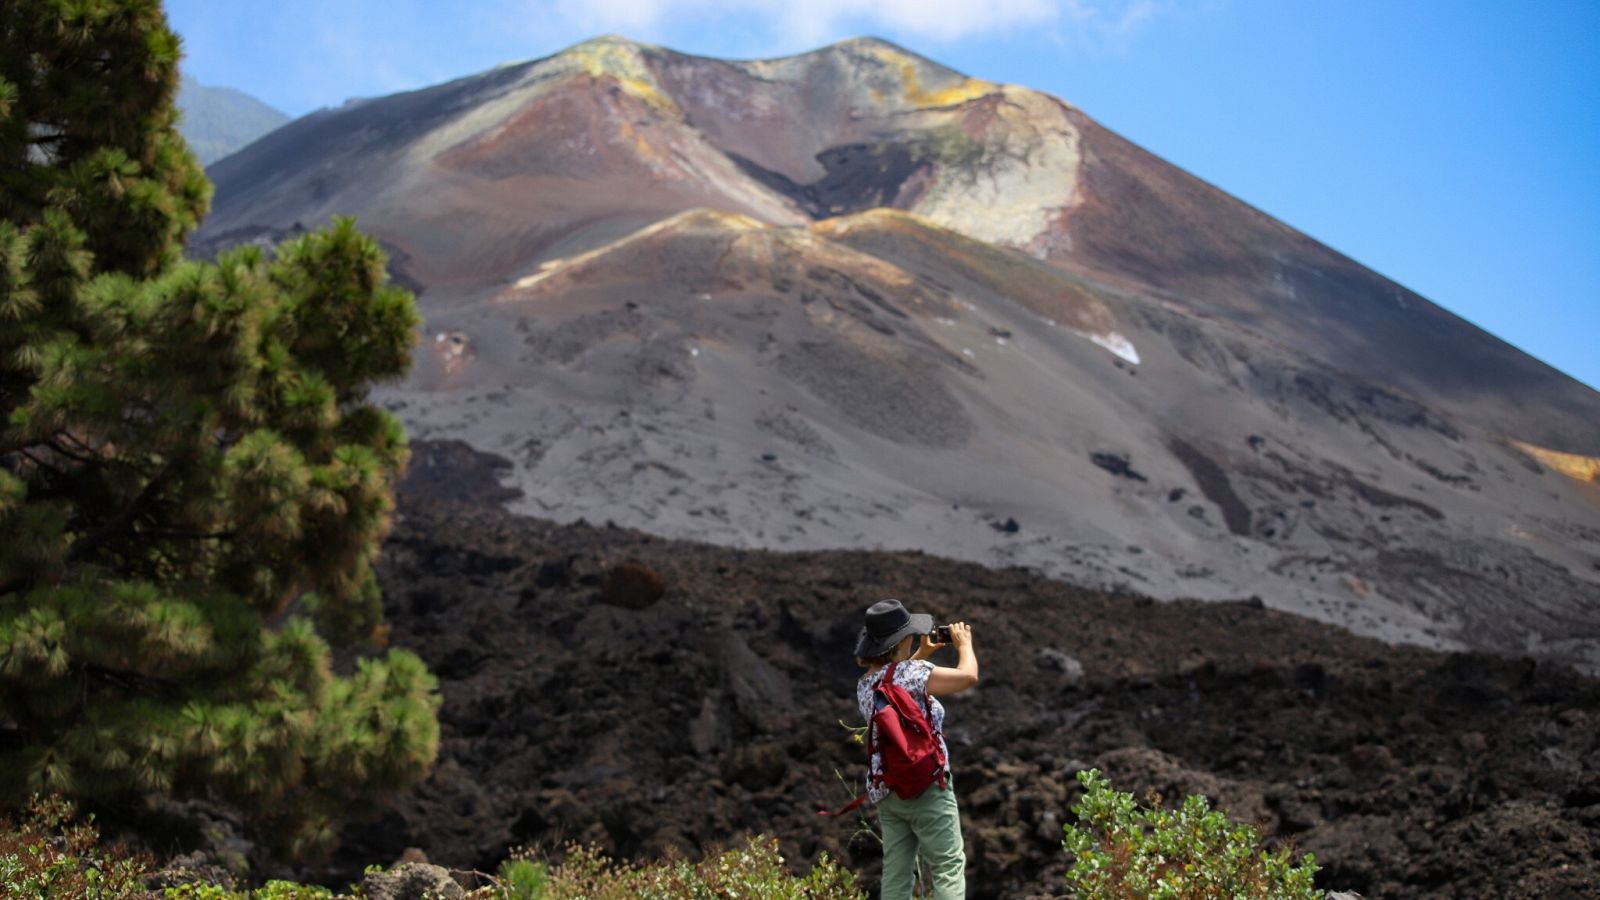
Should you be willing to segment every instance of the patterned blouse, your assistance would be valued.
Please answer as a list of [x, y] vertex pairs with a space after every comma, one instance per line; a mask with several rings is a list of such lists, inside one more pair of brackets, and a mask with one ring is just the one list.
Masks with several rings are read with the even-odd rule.
[[[901, 661], [895, 668], [895, 682], [907, 691], [915, 701], [931, 712], [930, 720], [935, 733], [939, 735], [940, 748], [946, 761], [946, 772], [948, 772], [950, 756], [943, 734], [945, 711], [941, 703], [926, 692], [926, 685], [934, 666], [926, 660]], [[860, 676], [857, 687], [858, 708], [870, 729], [874, 710], [874, 690], [878, 686], [887, 667]], [[882, 773], [881, 753], [874, 752], [870, 758], [866, 784], [867, 795], [875, 805], [891, 793], [891, 789], [872, 777]], [[874, 733], [873, 740], [875, 746], [876, 737]]]

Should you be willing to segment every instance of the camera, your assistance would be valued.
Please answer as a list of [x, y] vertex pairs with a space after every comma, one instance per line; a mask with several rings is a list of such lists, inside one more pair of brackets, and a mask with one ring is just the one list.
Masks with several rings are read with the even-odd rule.
[[932, 641], [938, 644], [945, 645], [952, 643], [951, 625], [939, 625], [934, 628], [930, 634]]

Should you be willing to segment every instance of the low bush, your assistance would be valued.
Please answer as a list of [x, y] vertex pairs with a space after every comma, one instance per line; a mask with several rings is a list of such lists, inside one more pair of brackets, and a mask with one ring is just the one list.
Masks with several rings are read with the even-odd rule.
[[[475, 900], [673, 900], [680, 898], [740, 898], [744, 900], [865, 900], [853, 874], [824, 855], [804, 878], [787, 872], [775, 838], [756, 835], [741, 847], [709, 856], [698, 862], [674, 860], [635, 864], [612, 861], [596, 848], [573, 846], [564, 862], [554, 866], [517, 855], [503, 863], [491, 883], [467, 894]], [[63, 799], [34, 799], [23, 817], [0, 819], [0, 898], [11, 900], [319, 900], [363, 896], [358, 886], [340, 894], [320, 886], [273, 880], [256, 888], [235, 889], [216, 884], [192, 883], [152, 890], [145, 883], [157, 871], [154, 861], [119, 844], [102, 844], [93, 820], [77, 821], [73, 806]]]
[[189, 884], [165, 888], [160, 896], [162, 900], [329, 900], [335, 896], [331, 889], [281, 880], [272, 880], [259, 888], [244, 890], [234, 890], [211, 884]]
[[801, 877], [788, 874], [775, 837], [754, 836], [745, 846], [709, 856], [698, 862], [674, 860], [638, 865], [612, 862], [593, 848], [572, 847], [565, 862], [550, 871], [543, 900], [676, 900], [680, 898], [747, 898], [751, 900], [865, 900], [866, 894], [858, 888], [854, 874], [823, 855], [808, 875]]
[[1157, 797], [1147, 806], [1138, 805], [1132, 794], [1115, 791], [1099, 770], [1086, 770], [1076, 776], [1088, 793], [1073, 809], [1078, 822], [1065, 826], [1064, 848], [1076, 857], [1067, 879], [1081, 900], [1209, 900], [1213, 898], [1251, 898], [1255, 900], [1321, 900], [1323, 893], [1312, 884], [1317, 867], [1310, 853], [1296, 864], [1288, 847], [1271, 853], [1261, 848], [1258, 832], [1249, 825], [1234, 823], [1221, 811], [1212, 810], [1204, 797], [1192, 795], [1176, 810], [1162, 808]]
[[[1075, 857], [1067, 880], [1079, 900], [1197, 900], [1221, 897], [1260, 900], [1319, 900], [1324, 895], [1312, 885], [1317, 866], [1309, 853], [1296, 862], [1290, 849], [1263, 850], [1255, 828], [1232, 822], [1197, 795], [1170, 811], [1157, 802], [1141, 807], [1131, 794], [1117, 792], [1096, 769], [1077, 775], [1087, 792], [1075, 809], [1077, 823], [1066, 826], [1063, 847]], [[695, 861], [675, 859], [639, 864], [615, 861], [593, 847], [571, 846], [564, 861], [554, 865], [517, 855], [502, 864], [493, 882], [468, 894], [479, 900], [673, 900], [680, 898], [740, 898], [744, 900], [866, 900], [853, 873], [824, 854], [806, 876], [790, 874], [772, 836], [755, 836], [742, 846]], [[22, 900], [110, 900], [133, 897], [166, 900], [320, 900], [344, 895], [321, 887], [276, 880], [256, 889], [236, 890], [210, 884], [189, 884], [151, 891], [144, 882], [156, 869], [152, 860], [116, 844], [102, 844], [92, 820], [76, 821], [71, 804], [61, 799], [35, 799], [21, 819], [0, 818], [0, 897]]]
[[0, 896], [25, 900], [36, 898], [61, 898], [65, 900], [112, 900], [143, 892], [142, 878], [150, 867], [150, 859], [131, 853], [118, 844], [102, 845], [92, 819], [77, 822], [73, 805], [64, 799], [33, 797], [21, 819], [0, 818]]
[[545, 896], [549, 881], [548, 869], [544, 864], [523, 858], [514, 858], [505, 861], [501, 864], [498, 875], [500, 892], [504, 900], [540, 900]]

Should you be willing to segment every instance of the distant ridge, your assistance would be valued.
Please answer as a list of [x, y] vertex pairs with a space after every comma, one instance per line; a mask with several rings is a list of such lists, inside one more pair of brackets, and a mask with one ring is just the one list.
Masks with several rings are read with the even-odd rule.
[[201, 162], [207, 166], [243, 147], [291, 120], [289, 116], [249, 94], [233, 88], [205, 86], [185, 75], [180, 86], [178, 105], [183, 114], [178, 128]]

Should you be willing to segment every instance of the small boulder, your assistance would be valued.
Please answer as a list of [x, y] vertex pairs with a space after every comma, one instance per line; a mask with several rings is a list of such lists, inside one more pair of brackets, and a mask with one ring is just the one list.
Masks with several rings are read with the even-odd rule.
[[1350, 750], [1347, 760], [1350, 768], [1358, 771], [1365, 770], [1387, 771], [1395, 768], [1396, 762], [1390, 748], [1381, 744], [1359, 744]]
[[1084, 679], [1084, 669], [1082, 664], [1075, 658], [1057, 649], [1049, 647], [1042, 647], [1035, 652], [1035, 664], [1043, 670], [1059, 673], [1064, 684], [1074, 686], [1082, 683]]
[[1294, 667], [1289, 676], [1290, 685], [1310, 698], [1322, 698], [1327, 695], [1329, 687], [1329, 678], [1325, 667], [1316, 663], [1304, 663]]
[[720, 654], [725, 686], [740, 717], [757, 731], [765, 733], [783, 733], [789, 729], [795, 704], [793, 688], [788, 677], [754, 651], [740, 635], [730, 630], [721, 635]]
[[1187, 679], [1201, 692], [1211, 692], [1216, 688], [1218, 680], [1218, 667], [1215, 660], [1200, 654], [1192, 654], [1183, 658], [1178, 665], [1178, 674]]
[[1128, 454], [1101, 451], [1090, 454], [1091, 461], [1097, 466], [1114, 475], [1141, 482], [1148, 482], [1146, 476], [1132, 468]]
[[539, 567], [534, 578], [534, 586], [540, 589], [570, 586], [573, 580], [573, 558], [564, 558], [544, 561]]
[[390, 867], [392, 869], [402, 865], [420, 863], [428, 863], [429, 861], [425, 851], [418, 847], [412, 846], [404, 849], [400, 855]]
[[731, 734], [721, 710], [722, 705], [717, 697], [709, 695], [702, 699], [701, 708], [697, 717], [689, 723], [689, 739], [692, 748], [698, 756], [706, 756], [716, 751], [723, 749], [731, 743]]
[[598, 597], [599, 602], [631, 610], [641, 610], [652, 606], [663, 598], [666, 590], [665, 582], [660, 574], [641, 564], [629, 562], [614, 567], [606, 575], [600, 586]]
[[739, 747], [725, 761], [722, 774], [725, 782], [735, 782], [752, 792], [779, 786], [788, 770], [788, 761], [782, 749], [774, 742], [762, 742]]
[[386, 872], [369, 872], [362, 878], [361, 887], [368, 900], [454, 900], [465, 896], [465, 891], [451, 876], [448, 870], [440, 866], [424, 863], [406, 863]]
[[232, 890], [235, 884], [233, 874], [223, 867], [208, 859], [204, 853], [198, 851], [172, 858], [164, 867], [144, 877], [144, 887], [154, 891], [161, 891], [167, 888], [180, 888], [185, 885], [213, 885]]
[[1279, 820], [1279, 834], [1292, 835], [1310, 830], [1324, 821], [1320, 808], [1315, 804], [1293, 793], [1287, 792], [1267, 797], [1267, 802], [1277, 813]]

